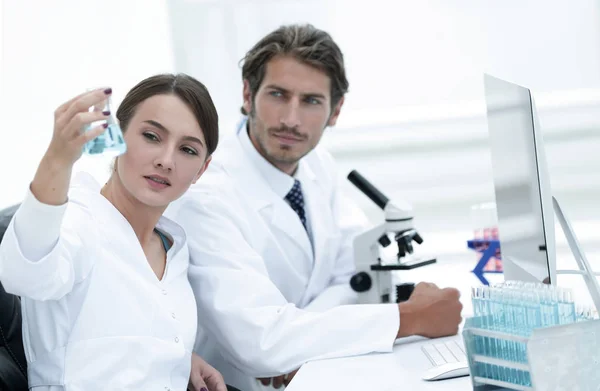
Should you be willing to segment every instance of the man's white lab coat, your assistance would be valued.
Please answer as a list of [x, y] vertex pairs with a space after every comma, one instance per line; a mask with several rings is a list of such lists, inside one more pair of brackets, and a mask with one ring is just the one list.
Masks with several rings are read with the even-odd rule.
[[396, 305], [348, 305], [356, 302], [356, 297], [349, 287], [349, 280], [354, 270], [352, 239], [364, 226], [355, 224], [358, 209], [340, 194], [334, 163], [330, 155], [318, 147], [302, 159], [295, 178], [301, 181], [313, 244], [297, 215], [256, 167], [256, 157], [248, 150], [249, 136], [239, 131], [236, 135], [221, 143], [207, 172], [182, 198], [167, 210], [167, 215], [183, 226], [188, 236], [191, 259], [189, 275], [198, 305], [199, 326], [207, 333], [197, 340], [196, 351], [222, 372], [227, 383], [248, 391], [257, 387], [256, 377], [267, 377], [291, 372], [310, 360], [391, 351], [399, 325], [399, 313]]

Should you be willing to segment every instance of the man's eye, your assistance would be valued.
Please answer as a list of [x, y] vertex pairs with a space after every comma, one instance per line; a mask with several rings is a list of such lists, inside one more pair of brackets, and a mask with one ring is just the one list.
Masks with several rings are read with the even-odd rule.
[[270, 95], [276, 97], [281, 97], [282, 95], [283, 94], [279, 91], [272, 91], [271, 90]]

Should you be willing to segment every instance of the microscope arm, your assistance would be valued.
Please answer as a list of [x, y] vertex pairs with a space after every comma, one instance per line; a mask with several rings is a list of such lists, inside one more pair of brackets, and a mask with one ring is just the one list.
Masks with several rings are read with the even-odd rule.
[[353, 248], [355, 264], [367, 267], [379, 263], [380, 254], [379, 253], [379, 241], [386, 233], [386, 224], [380, 224], [358, 235], [354, 239]]

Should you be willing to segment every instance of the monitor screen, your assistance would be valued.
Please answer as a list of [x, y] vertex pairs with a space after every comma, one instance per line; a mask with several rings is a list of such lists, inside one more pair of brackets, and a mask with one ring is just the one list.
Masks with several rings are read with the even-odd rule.
[[485, 74], [484, 80], [487, 116], [498, 221], [498, 227], [505, 280], [515, 280], [556, 283], [554, 230], [554, 215], [552, 211], [552, 197], [542, 138], [532, 96], [528, 89]]

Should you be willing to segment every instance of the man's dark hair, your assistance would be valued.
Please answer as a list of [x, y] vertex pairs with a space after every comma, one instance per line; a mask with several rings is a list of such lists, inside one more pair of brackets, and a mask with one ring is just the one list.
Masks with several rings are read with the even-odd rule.
[[[243, 60], [242, 73], [243, 81], [248, 79], [252, 102], [264, 78], [267, 63], [276, 56], [290, 56], [308, 65], [316, 68], [324, 72], [329, 76], [331, 83], [331, 107], [335, 106], [348, 90], [349, 84], [346, 76], [343, 55], [340, 49], [329, 34], [309, 24], [303, 25], [288, 25], [280, 27], [263, 38], [253, 47], [248, 51]], [[242, 108], [242, 114], [249, 115], [246, 111]]]

